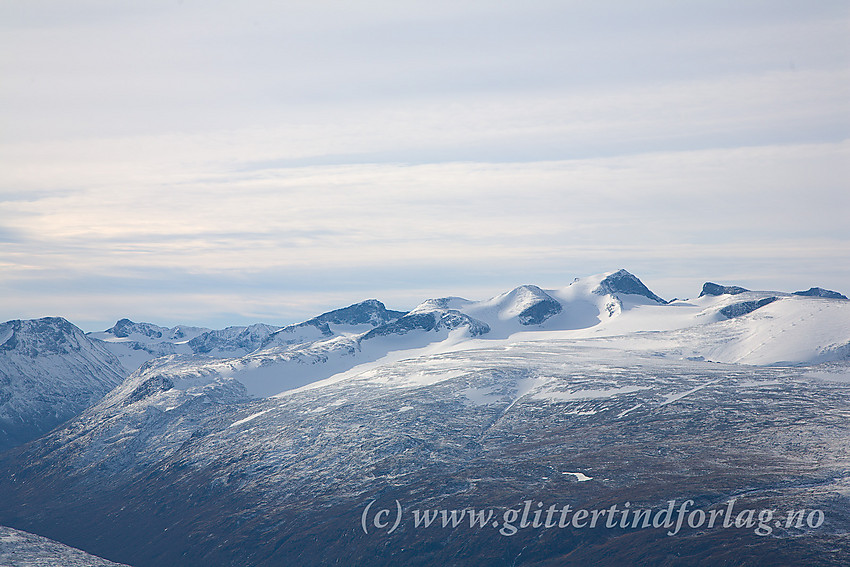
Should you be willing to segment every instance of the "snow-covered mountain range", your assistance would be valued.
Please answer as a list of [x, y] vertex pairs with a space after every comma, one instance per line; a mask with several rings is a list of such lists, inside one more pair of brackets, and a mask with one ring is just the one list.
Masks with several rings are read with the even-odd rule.
[[[654, 353], [661, 356], [747, 364], [804, 364], [846, 359], [850, 353], [850, 301], [806, 293], [759, 292], [707, 283], [697, 299], [666, 301], [654, 294], [637, 278], [625, 270], [578, 279], [562, 289], [546, 290], [528, 284], [481, 302], [452, 297], [427, 300], [407, 313], [387, 310], [380, 301], [371, 300], [324, 314], [300, 324], [280, 328], [258, 325], [214, 331], [183, 327], [168, 329], [123, 320], [106, 332], [89, 334], [122, 360], [154, 361], [138, 370], [125, 387], [153, 376], [167, 376], [170, 382], [196, 389], [211, 380], [235, 380], [245, 387], [247, 396], [266, 397], [345, 373], [366, 364], [399, 359], [426, 351], [432, 353], [481, 348], [517, 340], [567, 340], [586, 345]], [[141, 354], [136, 360], [127, 354], [129, 348]]]
[[[36, 441], [0, 454], [0, 523], [43, 535], [102, 557], [134, 565], [432, 564], [436, 562], [476, 565], [659, 564], [672, 554], [692, 563], [716, 564], [732, 557], [742, 565], [768, 560], [776, 564], [843, 565], [850, 557], [850, 427], [842, 417], [850, 410], [850, 300], [827, 290], [788, 293], [706, 283], [696, 299], [665, 301], [625, 270], [582, 278], [553, 291], [527, 284], [482, 302], [453, 297], [428, 300], [408, 312], [390, 310], [371, 299], [288, 327], [166, 328], [123, 320], [103, 333], [66, 332], [80, 346], [73, 356], [100, 357], [117, 386], [75, 418]], [[598, 530], [525, 531], [507, 539], [495, 531], [418, 530], [408, 523], [393, 535], [371, 536], [360, 531], [361, 513], [369, 500], [398, 501], [408, 510], [415, 508], [512, 507], [528, 498], [599, 508], [627, 501], [653, 507], [689, 497], [706, 509], [733, 500], [751, 507], [790, 506], [824, 511], [825, 529], [776, 527], [768, 538], [746, 530], [687, 531], [674, 539], [660, 531]], [[40, 360], [19, 332], [3, 353]], [[56, 383], [64, 383], [64, 367], [50, 366]], [[50, 342], [51, 331], [43, 328], [38, 340]]]

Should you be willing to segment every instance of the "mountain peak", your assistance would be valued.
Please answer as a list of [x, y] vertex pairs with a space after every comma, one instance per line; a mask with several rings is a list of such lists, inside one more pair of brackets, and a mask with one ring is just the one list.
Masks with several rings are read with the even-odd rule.
[[111, 335], [116, 338], [149, 341], [166, 341], [188, 340], [210, 329], [180, 325], [169, 328], [146, 322], [135, 322], [128, 318], [122, 318], [112, 327], [100, 333], [93, 333], [98, 338], [104, 339], [104, 335]]
[[388, 310], [383, 303], [375, 299], [369, 299], [343, 308], [334, 310], [318, 316], [308, 322], [343, 325], [360, 325], [367, 324], [376, 327], [398, 319], [407, 312]]
[[493, 299], [501, 304], [500, 315], [506, 318], [516, 317], [522, 325], [536, 325], [541, 324], [550, 317], [561, 312], [562, 308], [561, 304], [536, 285], [523, 285]]
[[847, 300], [848, 298], [844, 295], [840, 293], [822, 288], [818, 287], [812, 287], [805, 291], [799, 291], [793, 292], [793, 295], [803, 296], [818, 297]]
[[376, 327], [361, 337], [361, 342], [378, 337], [392, 335], [403, 335], [413, 331], [437, 332], [442, 330], [449, 331], [462, 327], [467, 327], [471, 336], [478, 336], [489, 332], [491, 327], [487, 324], [455, 309], [435, 309], [430, 311], [417, 311], [406, 314], [398, 319], [383, 325]]
[[736, 295], [750, 291], [749, 290], [739, 286], [722, 286], [718, 284], [710, 282], [706, 282], [703, 287], [699, 297], [702, 297], [707, 295], [716, 296], [727, 294], [732, 295]]
[[109, 333], [119, 338], [127, 338], [132, 332], [143, 332], [143, 334], [152, 338], [162, 338], [162, 332], [152, 329], [153, 326], [148, 324], [138, 324], [127, 318], [122, 318], [117, 321], [115, 325], [104, 332]]
[[0, 324], [0, 452], [33, 439], [46, 432], [90, 406], [120, 382], [123, 377], [120, 362], [106, 350], [90, 341], [81, 329], [61, 317], [47, 317], [33, 320], [13, 320]]
[[658, 296], [650, 290], [634, 275], [624, 269], [619, 270], [607, 275], [599, 284], [595, 292], [601, 294], [614, 294], [618, 293], [623, 294], [639, 295], [650, 299], [661, 304], [667, 304], [667, 301]]
[[0, 324], [0, 350], [15, 351], [28, 356], [36, 356], [40, 354], [66, 354], [72, 351], [79, 351], [85, 340], [84, 333], [77, 327], [62, 317], [45, 317], [40, 319], [24, 320], [13, 320]]

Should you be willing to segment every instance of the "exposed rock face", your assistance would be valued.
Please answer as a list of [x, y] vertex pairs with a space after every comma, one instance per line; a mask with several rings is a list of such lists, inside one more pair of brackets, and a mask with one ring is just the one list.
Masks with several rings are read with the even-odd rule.
[[126, 403], [130, 404], [161, 392], [166, 392], [174, 387], [174, 381], [167, 376], [158, 375], [147, 379], [130, 394], [126, 399]]
[[758, 300], [741, 302], [726, 306], [720, 310], [721, 314], [728, 318], [739, 317], [750, 313], [777, 300], [777, 297], [769, 297]]
[[793, 295], [816, 297], [820, 297], [836, 299], [849, 299], [844, 295], [834, 291], [828, 290], [818, 287], [813, 287], [805, 291], [799, 291], [793, 292]]
[[403, 335], [415, 330], [432, 331], [438, 331], [443, 329], [451, 330], [464, 326], [468, 327], [471, 336], [477, 336], [489, 332], [490, 328], [486, 323], [475, 319], [455, 309], [436, 309], [431, 311], [421, 312], [412, 312], [407, 314], [395, 321], [375, 328], [364, 335], [360, 341], [366, 341], [380, 336], [397, 335]]
[[535, 325], [540, 324], [552, 316], [561, 312], [562, 310], [560, 303], [553, 299], [539, 301], [538, 302], [522, 311], [518, 316], [520, 323], [524, 325]]
[[[343, 308], [328, 312], [298, 324], [285, 327], [271, 334], [262, 346], [264, 348], [277, 345], [292, 345], [336, 336], [332, 326], [363, 327], [378, 330], [387, 327], [406, 315], [407, 312], [388, 310], [382, 302], [372, 299]], [[409, 321], [402, 325], [411, 325]]]
[[707, 295], [716, 296], [722, 295], [724, 294], [735, 295], [747, 292], [748, 290], [742, 287], [736, 286], [723, 286], [710, 282], [706, 282], [703, 287], [699, 297], [702, 297]]
[[375, 327], [386, 324], [399, 318], [406, 314], [406, 312], [400, 311], [388, 310], [382, 302], [374, 299], [370, 299], [344, 308], [331, 311], [314, 318], [318, 322], [341, 325], [363, 325], [367, 324]]
[[181, 325], [170, 328], [163, 327], [145, 322], [134, 322], [127, 318], [122, 318], [116, 322], [116, 324], [102, 333], [106, 335], [111, 335], [117, 338], [127, 338], [133, 336], [144, 337], [154, 341], [160, 339], [167, 341], [177, 341], [189, 339], [209, 329], [190, 327]]
[[667, 302], [647, 288], [637, 277], [625, 270], [622, 269], [604, 278], [598, 288], [599, 293], [606, 294], [617, 294], [617, 293], [638, 295], [646, 297], [661, 304], [666, 304]]
[[561, 304], [538, 287], [533, 285], [525, 285], [517, 288], [511, 292], [514, 304], [520, 309], [516, 316], [519, 322], [525, 326], [542, 324], [546, 320], [562, 311]]
[[264, 324], [255, 324], [246, 327], [240, 326], [229, 327], [221, 330], [208, 331], [192, 339], [187, 343], [194, 353], [208, 355], [226, 355], [247, 354], [259, 348], [274, 333], [280, 328]]

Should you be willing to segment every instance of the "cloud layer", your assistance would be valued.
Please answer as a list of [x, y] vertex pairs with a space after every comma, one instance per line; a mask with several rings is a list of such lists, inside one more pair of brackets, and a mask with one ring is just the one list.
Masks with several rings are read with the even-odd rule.
[[477, 2], [355, 6], [345, 3], [230, 3], [152, 2], [130, 8], [113, 2], [37, 2], [4, 6], [0, 98], [0, 267], [0, 319], [60, 314], [93, 329], [124, 315], [170, 323], [224, 324], [260, 320], [286, 322], [374, 295], [397, 307], [410, 307], [431, 294], [452, 293], [481, 298], [525, 282], [557, 287], [588, 273], [627, 267], [662, 295], [695, 295], [706, 277], [756, 287], [799, 288], [820, 285], [850, 292], [849, 190], [850, 75], [846, 42], [847, 10], [841, 3], [689, 3], [684, 6], [535, 2], [522, 9]]

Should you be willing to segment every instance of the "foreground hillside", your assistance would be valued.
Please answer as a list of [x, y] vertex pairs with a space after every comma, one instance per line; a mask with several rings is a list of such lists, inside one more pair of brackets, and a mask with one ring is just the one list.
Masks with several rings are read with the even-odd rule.
[[121, 565], [100, 558], [36, 535], [0, 526], [0, 566], [9, 567], [121, 567]]
[[[0, 522], [39, 533], [110, 559], [136, 565], [321, 565], [331, 563], [370, 565], [427, 565], [453, 558], [464, 565], [662, 564], [670, 554], [703, 564], [763, 565], [765, 557], [784, 565], [843, 565], [850, 559], [848, 503], [850, 371], [846, 366], [753, 369], [701, 362], [672, 362], [641, 354], [621, 357], [552, 341], [418, 357], [374, 369], [354, 378], [265, 400], [236, 399], [214, 387], [172, 406], [128, 398], [88, 411], [71, 425], [0, 460]], [[683, 530], [674, 537], [659, 529], [524, 529], [509, 538], [492, 528], [414, 528], [413, 510], [494, 509], [498, 518], [527, 500], [591, 510], [626, 505], [662, 511], [670, 501], [694, 500], [691, 509], [722, 509], [735, 499], [734, 510], [777, 510], [783, 526], [762, 537], [752, 529]], [[361, 515], [370, 501], [394, 511], [398, 499], [406, 518], [397, 531], [361, 531]], [[824, 525], [786, 527], [784, 515], [798, 509], [823, 511]]]

